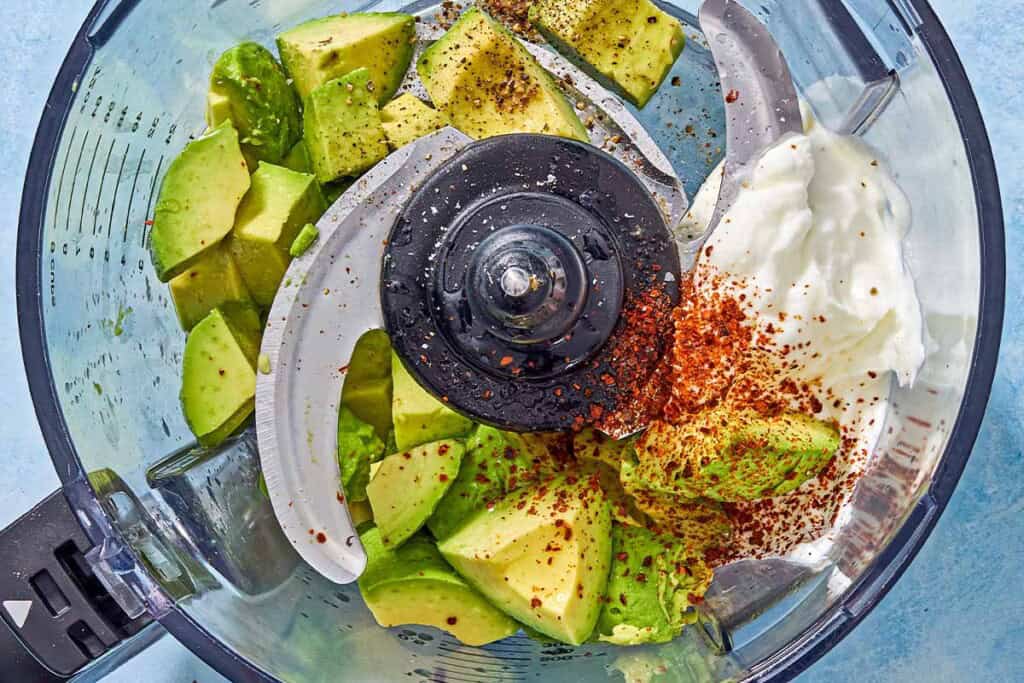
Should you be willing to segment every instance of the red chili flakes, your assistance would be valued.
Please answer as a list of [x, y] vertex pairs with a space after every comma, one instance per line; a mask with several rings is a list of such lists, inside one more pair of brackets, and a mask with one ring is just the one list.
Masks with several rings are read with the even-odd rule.
[[476, 481], [481, 484], [488, 484], [492, 482], [488, 477], [483, 474], [478, 474], [474, 477]]
[[535, 597], [534, 596], [531, 600], [531, 608], [535, 609], [540, 607], [542, 606], [542, 602], [539, 598]]
[[647, 555], [643, 558], [642, 562], [642, 566], [645, 567], [651, 567], [653, 559], [652, 556]]
[[513, 356], [503, 356], [498, 363], [502, 367], [506, 367], [514, 362]]
[[450, 448], [450, 446], [446, 443], [442, 443], [438, 448], [438, 453], [439, 455], [443, 455], [447, 454]]
[[446, 623], [451, 626], [453, 626], [457, 624], [457, 617], [453, 616], [449, 616], [446, 620]]
[[438, 475], [438, 478], [441, 483], [445, 483], [449, 480], [449, 476], [446, 474], [442, 473]]
[[739, 91], [735, 89], [730, 89], [725, 97], [725, 103], [731, 104], [735, 102], [739, 99], [740, 95]]
[[339, 492], [336, 495], [337, 502], [344, 505], [345, 499], [344, 495]]
[[699, 605], [704, 602], [704, 598], [702, 595], [698, 595], [693, 593], [688, 593], [687, 598], [691, 605]]
[[646, 583], [647, 579], [647, 577], [645, 573], [637, 573], [634, 578], [637, 582], [642, 583]]
[[327, 536], [322, 532], [318, 532], [316, 535], [316, 539], [319, 544], [324, 544], [327, 540]]
[[619, 597], [619, 601], [623, 606], [627, 606], [628, 603], [626, 595], [624, 593], [620, 593]]
[[617, 553], [616, 558], [618, 561], [623, 562], [627, 561], [628, 557], [628, 553], [626, 552], [621, 552]]

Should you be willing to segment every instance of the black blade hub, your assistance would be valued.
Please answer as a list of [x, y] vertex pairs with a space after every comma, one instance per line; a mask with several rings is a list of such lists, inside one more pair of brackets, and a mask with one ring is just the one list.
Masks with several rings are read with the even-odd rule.
[[395, 349], [418, 381], [457, 409], [483, 421], [510, 429], [534, 431], [570, 428], [596, 404], [608, 411], [614, 407], [618, 389], [607, 381], [609, 369], [602, 353], [620, 332], [623, 306], [652, 286], [660, 286], [675, 301], [680, 268], [677, 252], [659, 209], [640, 181], [621, 162], [589, 145], [550, 136], [510, 135], [474, 143], [444, 165], [415, 193], [402, 211], [389, 239], [383, 265], [381, 296], [387, 328]]

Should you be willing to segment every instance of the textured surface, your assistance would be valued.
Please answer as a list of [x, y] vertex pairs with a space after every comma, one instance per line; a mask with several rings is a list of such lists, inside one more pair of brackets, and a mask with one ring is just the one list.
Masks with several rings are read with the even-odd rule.
[[[935, 0], [935, 4], [971, 75], [992, 139], [1000, 175], [1007, 224], [1008, 280], [1007, 316], [1000, 367], [985, 423], [970, 463], [946, 513], [908, 572], [858, 629], [799, 680], [818, 682], [1024, 680], [1024, 660], [1018, 655], [1024, 643], [1024, 588], [1021, 581], [1024, 550], [1024, 432], [1019, 416], [1024, 399], [1024, 130], [1019, 123], [1024, 115], [1024, 63], [1020, 39], [1024, 24], [1018, 0]], [[0, 72], [0, 91], [7, 95], [0, 113], [0, 218], [0, 269], [6, 286], [0, 287], [0, 399], [0, 480], [7, 502], [0, 510], [0, 525], [6, 525], [58, 485], [33, 416], [20, 359], [13, 288], [16, 224], [22, 179], [34, 131], [51, 82], [65, 50], [92, 1], [88, 0], [41, 0], [35, 3], [13, 2], [0, 5], [0, 23], [13, 28], [0, 35], [0, 52], [7, 60]], [[169, 637], [107, 678], [111, 681], [164, 683], [220, 681], [219, 677]]]

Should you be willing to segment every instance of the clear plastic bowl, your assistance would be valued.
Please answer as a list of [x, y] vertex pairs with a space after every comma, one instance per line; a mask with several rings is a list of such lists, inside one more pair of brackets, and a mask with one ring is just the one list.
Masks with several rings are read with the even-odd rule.
[[[250, 434], [213, 453], [195, 452], [176, 398], [183, 341], [166, 288], [153, 275], [147, 250], [148, 224], [160, 179], [174, 155], [203, 128], [203, 96], [212, 64], [221, 51], [245, 38], [271, 45], [275, 34], [308, 18], [357, 8], [432, 13], [430, 5], [275, 0], [127, 0], [98, 3], [70, 50], [44, 113], [30, 162], [20, 224], [17, 285], [22, 344], [36, 410], [67, 496], [101, 552], [92, 558], [121, 603], [148, 612], [201, 657], [232, 678], [274, 677], [289, 681], [386, 680], [446, 681], [599, 680], [618, 673], [669, 681], [786, 678], [802, 670], [842, 638], [878, 602], [909, 562], [940, 515], [966, 462], [988, 398], [1001, 324], [1003, 292], [1003, 232], [997, 183], [983, 124], [958, 58], [931, 9], [923, 0], [848, 0], [845, 5], [829, 0], [769, 0], [748, 4], [769, 26], [787, 57], [802, 94], [829, 127], [856, 130], [885, 155], [913, 204], [914, 223], [905, 248], [926, 318], [929, 356], [914, 387], [894, 390], [888, 423], [854, 499], [852, 516], [826, 564], [812, 568], [777, 561], [745, 562], [720, 572], [717, 583], [738, 597], [720, 605], [723, 634], [709, 639], [695, 628], [668, 645], [626, 649], [594, 644], [575, 648], [544, 645], [519, 636], [485, 648], [466, 647], [427, 627], [382, 629], [375, 625], [354, 587], [332, 585], [304, 566], [284, 540], [257, 485], [257, 459]], [[691, 194], [722, 155], [722, 105], [710, 56], [699, 40], [695, 0], [664, 5], [687, 23], [688, 44], [673, 72], [682, 85], [664, 87], [638, 117], [671, 160]]]

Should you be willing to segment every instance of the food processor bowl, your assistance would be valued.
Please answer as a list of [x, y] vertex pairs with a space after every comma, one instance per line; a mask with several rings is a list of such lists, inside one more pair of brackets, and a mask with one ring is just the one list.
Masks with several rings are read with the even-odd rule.
[[[912, 387], [893, 387], [887, 423], [830, 548], [814, 561], [748, 560], [719, 569], [703, 623], [669, 644], [628, 648], [593, 643], [574, 648], [516, 636], [486, 647], [468, 647], [429, 627], [378, 628], [354, 585], [334, 585], [303, 564], [282, 535], [260, 486], [255, 436], [251, 429], [212, 451], [197, 448], [181, 414], [177, 395], [184, 343], [171, 300], [149, 265], [148, 241], [156, 193], [170, 162], [189, 140], [203, 132], [204, 95], [211, 66], [221, 51], [245, 39], [271, 46], [277, 33], [304, 20], [340, 11], [403, 9], [429, 19], [438, 8], [428, 3], [273, 0], [111, 0], [98, 2], [73, 44], [48, 100], [33, 148], [23, 198], [18, 246], [17, 291], [23, 355], [38, 416], [63, 489], [0, 535], [3, 613], [0, 652], [34, 676], [95, 678], [153, 638], [155, 621], [233, 680], [339, 681], [397, 680], [477, 682], [534, 680], [767, 680], [793, 677], [833, 646], [883, 597], [919, 549], [952, 494], [981, 422], [993, 374], [1002, 319], [1004, 276], [1003, 229], [995, 171], [982, 121], [963, 70], [934, 13], [924, 0], [763, 0], [746, 4], [767, 25], [786, 56], [799, 91], [822, 124], [861, 136], [883, 155], [913, 206], [913, 226], [905, 241], [905, 256], [925, 316], [927, 359]], [[662, 88], [642, 111], [629, 108], [668, 158], [691, 198], [724, 154], [724, 110], [716, 72], [696, 21], [697, 1], [658, 3], [685, 23], [687, 45]]]

